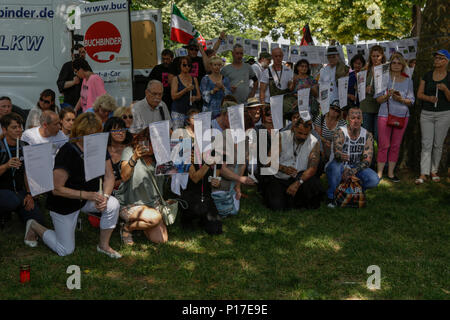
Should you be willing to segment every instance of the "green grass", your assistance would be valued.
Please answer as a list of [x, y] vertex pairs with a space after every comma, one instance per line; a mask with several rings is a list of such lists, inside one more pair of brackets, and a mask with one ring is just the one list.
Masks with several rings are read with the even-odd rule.
[[[201, 231], [186, 231], [181, 229], [178, 223], [169, 228], [169, 242], [161, 245], [151, 244], [141, 232], [135, 235], [136, 245], [132, 248], [120, 247], [118, 230], [114, 232], [111, 245], [124, 255], [123, 259], [113, 260], [96, 252], [98, 230], [91, 227], [84, 215], [83, 231], [76, 233], [76, 250], [71, 256], [59, 257], [39, 241], [38, 248], [28, 248], [23, 243], [23, 228], [16, 216], [0, 234], [0, 299], [450, 299], [450, 218], [450, 178], [438, 184], [429, 182], [418, 187], [413, 184], [412, 176], [405, 174], [401, 183], [382, 182], [377, 189], [367, 192], [368, 207], [360, 210], [344, 209], [329, 209], [324, 205], [317, 211], [270, 212], [261, 205], [261, 198], [252, 190], [247, 190], [251, 197], [243, 201], [241, 211], [238, 216], [224, 220], [223, 235], [210, 236]], [[74, 264], [82, 269], [81, 290], [70, 290], [66, 288], [67, 267]], [[367, 268], [370, 264], [381, 267], [381, 289], [372, 291], [366, 288]], [[31, 264], [31, 282], [26, 284], [19, 283], [19, 269], [22, 264]]]

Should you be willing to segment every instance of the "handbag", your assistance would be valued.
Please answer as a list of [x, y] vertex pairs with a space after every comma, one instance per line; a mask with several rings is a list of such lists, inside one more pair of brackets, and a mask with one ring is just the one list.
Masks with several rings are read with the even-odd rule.
[[[234, 188], [235, 182], [233, 181], [230, 186], [230, 188], [228, 191], [215, 193], [211, 193], [211, 196], [213, 199], [217, 209], [220, 216], [225, 217], [229, 215], [236, 215], [238, 212], [237, 208], [235, 207], [234, 200], [236, 194]], [[235, 165], [234, 172], [237, 173], [238, 165]]]
[[351, 178], [346, 181], [341, 181], [341, 182], [336, 189], [334, 193], [334, 201], [337, 207], [348, 208], [363, 208], [366, 204], [366, 199], [361, 185], [359, 181], [360, 181], [356, 176], [352, 176]]
[[389, 98], [387, 101], [388, 117], [387, 124], [388, 126], [396, 128], [401, 129], [404, 127], [406, 119], [406, 117], [408, 111], [406, 111], [405, 116], [405, 117], [401, 117], [395, 116], [389, 113]]
[[164, 222], [166, 226], [172, 225], [175, 221], [177, 216], [178, 210], [178, 204], [180, 203], [181, 207], [185, 209], [188, 207], [184, 200], [180, 199], [170, 199], [166, 201], [163, 197], [158, 187], [154, 176], [152, 172], [150, 172], [151, 179], [154, 186], [161, 200], [160, 204], [155, 207], [161, 213]]

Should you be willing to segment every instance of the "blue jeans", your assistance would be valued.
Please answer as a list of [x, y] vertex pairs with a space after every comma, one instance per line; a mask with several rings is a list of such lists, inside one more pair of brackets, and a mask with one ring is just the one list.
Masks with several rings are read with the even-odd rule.
[[44, 221], [43, 216], [39, 209], [37, 201], [34, 201], [34, 208], [28, 211], [23, 207], [24, 199], [27, 193], [24, 191], [20, 191], [16, 194], [14, 191], [2, 189], [0, 192], [0, 214], [1, 214], [13, 211], [17, 212], [22, 222], [26, 223], [30, 219], [34, 219], [39, 223], [43, 225]]
[[363, 112], [363, 120], [362, 127], [363, 127], [367, 130], [373, 134], [374, 140], [378, 141], [378, 126], [377, 122], [378, 118], [378, 114], [376, 113], [369, 113]]
[[[340, 184], [342, 176], [344, 170], [344, 166], [342, 162], [338, 162], [334, 160], [327, 166], [326, 171], [329, 189], [328, 187], [327, 193], [328, 199], [334, 199], [334, 193], [338, 185]], [[373, 188], [377, 186], [379, 182], [378, 176], [376, 172], [369, 168], [360, 171], [355, 175], [359, 179], [364, 192], [367, 189]]]

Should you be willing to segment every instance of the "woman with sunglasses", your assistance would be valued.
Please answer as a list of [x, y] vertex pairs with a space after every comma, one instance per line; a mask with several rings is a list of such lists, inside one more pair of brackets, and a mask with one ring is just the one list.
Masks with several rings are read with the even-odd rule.
[[126, 131], [125, 122], [121, 118], [115, 117], [110, 117], [104, 125], [103, 132], [109, 132], [108, 145], [107, 149], [111, 157], [111, 161], [115, 179], [114, 189], [116, 190], [120, 185], [122, 181], [121, 175], [121, 171], [122, 155], [124, 149], [131, 143], [132, 137], [131, 133], [127, 129]]
[[41, 115], [43, 111], [50, 110], [55, 111], [58, 115], [60, 109], [55, 103], [55, 93], [52, 89], [47, 89], [40, 93], [40, 97], [36, 106], [31, 109], [27, 118], [25, 126], [25, 129], [27, 129], [40, 126], [40, 122], [39, 120]]
[[[415, 101], [413, 85], [412, 81], [405, 72], [407, 68], [407, 63], [400, 53], [394, 53], [391, 57], [390, 61], [388, 86], [386, 91], [375, 95], [376, 101], [381, 104], [378, 115], [378, 142], [377, 165], [378, 176], [381, 180], [386, 161], [388, 161], [388, 179], [393, 182], [399, 182], [400, 180], [394, 173], [395, 168], [398, 158], [402, 139], [407, 126], [410, 113], [409, 108], [413, 106]], [[396, 116], [399, 125], [393, 126], [389, 121], [389, 116]], [[399, 118], [403, 118], [404, 124], [400, 125]]]
[[69, 138], [76, 116], [74, 109], [70, 107], [65, 107], [67, 108], [62, 109], [59, 114], [61, 126], [61, 131]]
[[133, 122], [132, 107], [133, 106], [128, 106], [130, 107], [120, 107], [115, 110], [113, 114], [114, 117], [118, 117], [122, 119], [125, 122], [126, 128], [130, 128]]
[[448, 68], [450, 58], [450, 54], [446, 49], [441, 49], [434, 53], [434, 70], [427, 72], [421, 80], [419, 86], [417, 96], [421, 101], [422, 109], [420, 117], [420, 122], [422, 138], [421, 163], [420, 161], [421, 173], [414, 183], [418, 184], [423, 184], [427, 179], [428, 174], [433, 182], [439, 182], [440, 178], [438, 175], [439, 164], [441, 160], [443, 146], [450, 124], [450, 75]]
[[201, 97], [197, 78], [191, 76], [190, 71], [192, 66], [190, 57], [186, 56], [179, 59], [181, 73], [172, 79], [171, 88], [172, 104], [171, 115], [173, 123], [173, 130], [184, 127], [184, 121], [188, 110], [192, 108], [193, 103], [200, 100]]
[[327, 163], [329, 159], [331, 152], [331, 142], [332, 144], [334, 134], [339, 127], [346, 125], [346, 121], [342, 119], [342, 114], [341, 110], [339, 106], [339, 101], [335, 99], [330, 106], [329, 112], [324, 115], [319, 115], [315, 118], [314, 123], [314, 127], [316, 131], [319, 135], [321, 140], [324, 151], [325, 163]]

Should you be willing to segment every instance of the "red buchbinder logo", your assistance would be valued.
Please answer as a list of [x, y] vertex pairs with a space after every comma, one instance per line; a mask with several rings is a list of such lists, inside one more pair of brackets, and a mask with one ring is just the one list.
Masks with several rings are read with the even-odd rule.
[[101, 63], [106, 63], [112, 61], [119, 52], [120, 52], [122, 41], [121, 35], [119, 31], [112, 23], [104, 21], [100, 21], [91, 25], [86, 32], [84, 39], [84, 46], [89, 57], [95, 61]]

